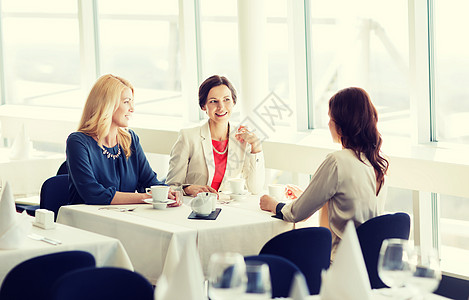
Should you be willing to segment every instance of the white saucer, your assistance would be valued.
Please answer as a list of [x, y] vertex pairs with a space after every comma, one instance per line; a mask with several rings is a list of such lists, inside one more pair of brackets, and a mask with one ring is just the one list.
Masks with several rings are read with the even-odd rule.
[[[176, 201], [171, 199], [167, 199], [164, 201], [156, 202], [159, 203], [172, 204], [176, 202]], [[152, 204], [153, 204], [153, 200], [151, 199], [145, 199], [143, 200], [145, 203]]]
[[239, 194], [237, 194], [230, 192], [224, 192], [224, 194], [228, 195], [231, 199], [236, 200], [240, 200], [246, 198], [249, 194], [250, 196], [250, 192], [246, 190], [244, 190], [243, 193]]

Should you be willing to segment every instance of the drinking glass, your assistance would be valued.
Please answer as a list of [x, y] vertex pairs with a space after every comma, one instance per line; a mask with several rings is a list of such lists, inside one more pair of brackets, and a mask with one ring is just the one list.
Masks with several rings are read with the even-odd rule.
[[404, 286], [411, 274], [411, 270], [409, 262], [410, 254], [410, 249], [407, 240], [399, 239], [385, 239], [381, 247], [378, 262], [378, 273], [382, 281], [391, 288], [391, 294], [397, 297], [397, 288]]
[[417, 246], [411, 251], [410, 264], [412, 272], [410, 279], [409, 277], [408, 285], [416, 290], [417, 294], [416, 299], [423, 299], [427, 293], [428, 294], [436, 290], [441, 279], [441, 272], [438, 252], [432, 248], [427, 250]]
[[246, 266], [247, 284], [246, 293], [242, 299], [245, 300], [265, 299], [269, 299], [272, 297], [271, 288], [271, 282], [270, 277], [269, 266], [265, 263], [258, 261], [247, 261]]
[[239, 299], [246, 289], [246, 265], [244, 261], [244, 257], [238, 253], [229, 253], [215, 253], [211, 255], [208, 266], [209, 284], [209, 295], [211, 300], [216, 300]]

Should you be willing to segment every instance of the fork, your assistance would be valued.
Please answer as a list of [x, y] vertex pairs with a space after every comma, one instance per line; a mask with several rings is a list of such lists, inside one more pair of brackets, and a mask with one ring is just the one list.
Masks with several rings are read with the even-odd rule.
[[116, 210], [120, 212], [125, 212], [130, 211], [130, 212], [134, 211], [137, 207], [128, 208], [114, 207], [100, 207], [99, 210]]

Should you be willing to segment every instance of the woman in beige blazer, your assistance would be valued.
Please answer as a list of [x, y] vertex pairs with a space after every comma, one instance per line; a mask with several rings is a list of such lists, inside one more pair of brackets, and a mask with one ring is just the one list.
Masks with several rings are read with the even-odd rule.
[[329, 128], [334, 142], [341, 143], [343, 149], [329, 154], [313, 176], [310, 183], [304, 192], [292, 189], [293, 194], [298, 194], [299, 198], [288, 204], [278, 202], [267, 194], [260, 198], [260, 208], [275, 213], [278, 217], [290, 222], [298, 222], [306, 219], [321, 208], [320, 226], [330, 228], [332, 235], [332, 258], [340, 241], [347, 222], [353, 219], [355, 227], [383, 212], [385, 192], [383, 188], [385, 175], [388, 168], [388, 162], [382, 155], [380, 151], [382, 140], [377, 128], [378, 114], [365, 90], [359, 88], [347, 88], [336, 93], [329, 101]]
[[255, 134], [242, 125], [237, 128], [231, 127], [229, 120], [234, 106], [237, 100], [236, 90], [226, 77], [215, 75], [205, 80], [199, 88], [199, 107], [208, 114], [209, 120], [201, 126], [181, 130], [177, 140], [172, 149], [166, 184], [172, 185], [177, 184], [183, 184], [185, 194], [194, 196], [201, 192], [215, 192], [229, 189], [226, 182], [231, 178], [244, 178], [249, 192], [256, 194], [262, 190], [265, 176], [264, 161], [261, 143]]

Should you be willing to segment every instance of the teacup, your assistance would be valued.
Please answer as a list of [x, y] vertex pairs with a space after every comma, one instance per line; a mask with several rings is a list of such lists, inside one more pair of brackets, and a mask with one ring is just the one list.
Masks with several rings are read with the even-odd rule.
[[283, 200], [285, 196], [285, 190], [286, 186], [282, 184], [269, 184], [268, 187], [269, 195], [274, 198], [278, 201]]
[[146, 192], [147, 194], [152, 196], [153, 202], [163, 202], [167, 200], [168, 198], [169, 186], [157, 185], [153, 185], [155, 186], [151, 186], [151, 188], [146, 188]]
[[231, 191], [234, 194], [241, 194], [244, 192], [245, 180], [244, 178], [231, 178], [229, 180]]

